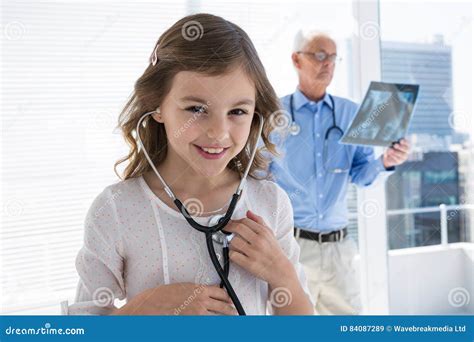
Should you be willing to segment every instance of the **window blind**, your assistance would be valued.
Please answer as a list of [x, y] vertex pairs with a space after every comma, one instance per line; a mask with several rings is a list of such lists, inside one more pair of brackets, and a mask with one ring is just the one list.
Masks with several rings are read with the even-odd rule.
[[1, 314], [60, 314], [59, 302], [68, 299], [73, 301], [78, 278], [75, 268], [75, 257], [82, 243], [84, 217], [93, 199], [106, 186], [118, 180], [113, 171], [113, 163], [127, 153], [126, 145], [118, 131], [114, 131], [119, 113], [133, 89], [134, 83], [148, 64], [148, 58], [160, 34], [186, 12], [186, 2], [106, 2], [11, 1], [2, 3], [2, 105], [1, 109], [2, 129], [2, 217], [0, 261], [1, 265]]

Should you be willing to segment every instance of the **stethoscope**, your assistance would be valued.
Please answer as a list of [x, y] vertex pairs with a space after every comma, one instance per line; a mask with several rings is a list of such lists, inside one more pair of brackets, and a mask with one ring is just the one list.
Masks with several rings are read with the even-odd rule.
[[[323, 159], [323, 166], [327, 172], [332, 173], [344, 173], [349, 172], [350, 168], [350, 158], [345, 150], [347, 166], [340, 168], [331, 168], [327, 167], [328, 155], [328, 140], [331, 132], [337, 132], [341, 138], [344, 134], [344, 131], [338, 126], [336, 122], [335, 107], [335, 102], [332, 95], [328, 94], [331, 103], [332, 125], [326, 130], [324, 138]], [[290, 96], [289, 105], [291, 117], [291, 122], [288, 128], [289, 132], [292, 136], [296, 136], [300, 134], [301, 130], [300, 125], [296, 122], [294, 114], [294, 97], [292, 93]]]
[[[221, 280], [220, 287], [225, 287], [240, 316], [246, 314], [231, 284], [228, 279], [230, 267], [229, 254], [229, 244], [234, 235], [223, 231], [223, 230], [230, 220], [233, 214], [240, 196], [248, 174], [256, 153], [258, 140], [255, 144], [248, 164], [241, 180], [231, 200], [228, 208], [225, 214], [215, 216], [209, 221], [210, 226], [201, 225], [192, 218], [186, 207], [175, 195], [156, 169], [143, 144], [139, 133], [139, 129], [144, 118], [158, 112], [158, 109], [144, 114], [139, 120], [136, 127], [136, 134], [139, 145], [153, 170], [163, 185], [166, 193], [173, 201], [182, 215], [191, 226], [197, 230], [205, 234], [207, 248], [212, 262]], [[223, 261], [224, 269], [220, 264], [213, 242], [215, 240], [223, 244]], [[258, 138], [260, 137], [263, 129], [264, 119], [260, 113], [256, 113], [260, 118]], [[221, 236], [214, 238], [212, 237], [218, 234]]]

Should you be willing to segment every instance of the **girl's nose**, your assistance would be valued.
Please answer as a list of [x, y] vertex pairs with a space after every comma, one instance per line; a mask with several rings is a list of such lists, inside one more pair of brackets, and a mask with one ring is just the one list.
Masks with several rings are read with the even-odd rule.
[[207, 128], [207, 133], [208, 137], [215, 140], [220, 141], [224, 140], [228, 138], [228, 127], [226, 119], [226, 116], [216, 115], [209, 121], [209, 125]]

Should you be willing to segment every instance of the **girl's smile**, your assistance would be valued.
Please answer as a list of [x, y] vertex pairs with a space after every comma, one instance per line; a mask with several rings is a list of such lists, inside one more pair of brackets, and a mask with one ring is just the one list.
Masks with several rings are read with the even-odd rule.
[[195, 146], [198, 153], [202, 156], [207, 159], [219, 159], [224, 156], [224, 155], [230, 147], [213, 146], [209, 146], [203, 147], [205, 146], [193, 145]]

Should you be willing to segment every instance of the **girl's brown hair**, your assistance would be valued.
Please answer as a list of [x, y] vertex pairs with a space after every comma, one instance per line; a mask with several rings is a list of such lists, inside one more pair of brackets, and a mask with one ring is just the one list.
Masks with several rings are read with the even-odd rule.
[[[280, 110], [279, 100], [266, 75], [264, 68], [248, 35], [238, 26], [220, 17], [208, 14], [195, 14], [182, 18], [160, 36], [150, 59], [150, 64], [135, 84], [133, 93], [119, 116], [118, 126], [130, 148], [128, 155], [117, 161], [114, 167], [115, 173], [123, 180], [140, 176], [151, 169], [144, 155], [139, 149], [135, 138], [137, 122], [143, 114], [157, 109], [170, 90], [173, 78], [179, 71], [192, 71], [212, 76], [225, 73], [240, 65], [256, 86], [256, 100], [255, 111], [264, 116], [264, 124], [261, 136], [263, 144], [258, 150], [248, 176], [259, 179], [268, 177], [268, 160], [265, 156], [264, 149], [276, 155], [275, 146], [268, 140], [273, 127], [270, 116]], [[151, 118], [145, 119], [146, 125], [140, 128], [140, 137], [150, 157], [156, 166], [165, 160], [167, 151], [167, 138], [164, 126]], [[258, 140], [259, 117], [254, 115], [248, 140], [245, 148], [232, 160], [227, 167], [242, 174], [249, 162], [251, 149]], [[125, 161], [129, 161], [122, 178], [117, 171], [117, 166]]]

